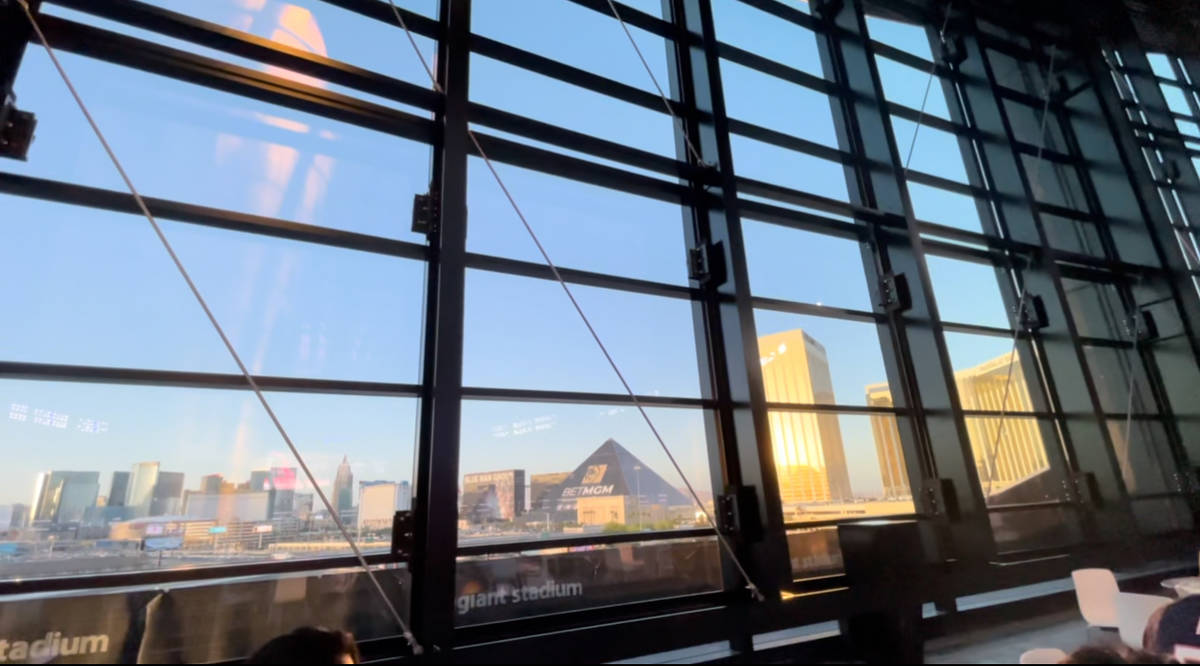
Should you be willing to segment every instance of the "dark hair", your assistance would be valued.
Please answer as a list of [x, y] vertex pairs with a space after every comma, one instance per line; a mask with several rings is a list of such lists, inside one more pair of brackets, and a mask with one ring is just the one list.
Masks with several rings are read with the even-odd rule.
[[256, 651], [245, 663], [254, 664], [275, 664], [318, 663], [329, 664], [340, 663], [345, 656], [349, 656], [356, 665], [361, 660], [353, 636], [348, 632], [319, 627], [301, 627], [289, 633], [272, 639]]
[[1169, 657], [1127, 647], [1123, 645], [1110, 646], [1086, 645], [1075, 650], [1059, 663], [1064, 664], [1168, 664], [1176, 662]]
[[1161, 607], [1154, 612], [1149, 619], [1143, 637], [1143, 648], [1158, 653], [1173, 654], [1177, 645], [1200, 647], [1200, 634], [1197, 630], [1197, 625], [1200, 620], [1200, 596], [1188, 596]]

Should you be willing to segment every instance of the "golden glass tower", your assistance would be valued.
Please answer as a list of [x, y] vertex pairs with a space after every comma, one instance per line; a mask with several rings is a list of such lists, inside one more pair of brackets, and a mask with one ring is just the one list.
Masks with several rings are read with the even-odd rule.
[[[897, 499], [911, 497], [911, 492], [896, 418], [892, 415], [872, 414], [870, 420], [881, 476], [884, 498], [889, 499]], [[865, 387], [867, 404], [871, 406], [892, 407], [893, 403], [888, 383], [884, 382]]]
[[[985, 491], [994, 494], [1004, 490], [1025, 479], [1045, 470], [1049, 467], [1043, 438], [1036, 419], [1015, 417], [1018, 413], [1032, 411], [1033, 405], [1019, 358], [1006, 354], [975, 366], [954, 372], [962, 409], [1003, 411], [1014, 416], [1007, 416], [998, 443], [997, 436], [1001, 420], [997, 417], [967, 417], [966, 423], [977, 470]], [[1005, 386], [1009, 382], [1010, 358], [1012, 358], [1011, 383], [1005, 400]]]
[[[794, 503], [850, 499], [852, 495], [840, 427], [836, 415], [772, 410], [769, 414], [770, 429], [781, 498], [784, 503]], [[826, 352], [823, 346], [799, 328], [758, 338], [764, 389], [767, 402], [833, 404], [835, 400]]]

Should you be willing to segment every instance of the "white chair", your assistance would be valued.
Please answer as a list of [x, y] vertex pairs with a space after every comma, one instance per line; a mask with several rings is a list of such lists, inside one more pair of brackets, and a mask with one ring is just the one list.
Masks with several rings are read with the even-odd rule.
[[1118, 593], [1116, 602], [1117, 608], [1118, 632], [1121, 639], [1128, 646], [1139, 649], [1143, 649], [1143, 636], [1148, 622], [1152, 614], [1161, 607], [1172, 602], [1169, 598], [1153, 595], [1130, 593]]
[[1019, 664], [1057, 664], [1068, 656], [1066, 652], [1057, 648], [1036, 648], [1024, 652], [1020, 657]]
[[1079, 608], [1082, 616], [1090, 627], [1113, 628], [1118, 627], [1116, 601], [1119, 590], [1115, 577], [1111, 570], [1098, 568], [1073, 570], [1072, 576]]

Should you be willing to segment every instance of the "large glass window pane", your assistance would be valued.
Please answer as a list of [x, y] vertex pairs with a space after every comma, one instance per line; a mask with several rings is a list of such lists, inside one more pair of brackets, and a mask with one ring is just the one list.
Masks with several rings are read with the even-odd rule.
[[1022, 358], [1025, 354], [1018, 348], [1018, 354], [1012, 355], [1012, 339], [998, 337], [947, 332], [945, 338], [955, 376], [961, 407], [967, 410], [1019, 412], [1035, 411], [1041, 406], [1034, 401], [1030, 390], [1028, 377], [1034, 372], [1031, 360]]
[[933, 56], [928, 35], [925, 27], [917, 24], [882, 18], [874, 16], [867, 16], [866, 20], [871, 39], [873, 39], [929, 61], [933, 61]]
[[1022, 154], [1021, 158], [1023, 167], [1029, 179], [1035, 200], [1039, 202], [1060, 206], [1083, 212], [1087, 212], [1087, 204], [1079, 178], [1073, 167], [1037, 159], [1036, 155]]
[[776, 471], [786, 522], [820, 521], [913, 513], [914, 509], [896, 418], [891, 415], [855, 415], [777, 410], [769, 413]]
[[984, 228], [980, 220], [978, 204], [973, 197], [959, 193], [910, 181], [907, 185], [915, 216], [919, 220], [933, 222], [969, 231], [983, 232]]
[[1173, 112], [1191, 116], [1192, 112], [1183, 90], [1177, 86], [1161, 82], [1160, 86], [1169, 109]]
[[1102, 338], [1118, 340], [1127, 337], [1124, 331], [1125, 317], [1120, 298], [1115, 286], [1111, 284], [1088, 282], [1080, 280], [1062, 279], [1063, 286], [1069, 307], [1079, 335], [1085, 337]]
[[874, 400], [876, 396], [887, 392], [887, 375], [882, 358], [877, 324], [863, 322], [762, 310], [755, 313], [760, 361], [767, 401], [780, 403], [862, 405]]
[[829, 98], [824, 94], [785, 80], [730, 61], [721, 61], [721, 74], [727, 111], [731, 118], [748, 122], [832, 147], [838, 146]]
[[[237, 373], [237, 368], [143, 217], [14, 197], [2, 197], [5, 214], [0, 230], [8, 240], [0, 246], [0, 261], [12, 275], [24, 276], [23, 287], [10, 292], [9, 305], [21, 324], [0, 327], [5, 360], [177, 370]], [[423, 264], [411, 260], [160, 220], [161, 226], [250, 370], [259, 374], [395, 382], [416, 382], [420, 358]]]
[[1026, 417], [969, 417], [965, 419], [974, 460], [985, 498], [989, 505], [1019, 504], [1060, 499], [1062, 488], [1056, 474], [1052, 472], [1048, 456], [1048, 447], [1056, 445], [1057, 439], [1053, 425], [1050, 421]]
[[1104, 257], [1106, 253], [1099, 232], [1092, 223], [1060, 216], [1042, 213], [1041, 218], [1049, 247], [1056, 249], [1099, 257]]
[[[729, 44], [794, 68], [821, 77], [823, 72], [815, 34], [808, 29], [747, 5], [737, 0], [713, 0], [712, 7], [715, 30], [718, 39]], [[806, 2], [788, 4], [807, 11]]]
[[[463, 475], [459, 511], [459, 542], [462, 546], [633, 531], [658, 531], [702, 527], [706, 525], [684, 482], [633, 405], [591, 405], [556, 403], [524, 403], [469, 400], [463, 403], [460, 458]], [[703, 412], [692, 409], [647, 408], [647, 412], [686, 476], [711, 511], [711, 493]]]
[[944, 321], [982, 325], [1010, 329], [1010, 320], [1000, 289], [1000, 278], [996, 269], [988, 265], [936, 256], [927, 256], [926, 260], [940, 317]]
[[738, 135], [733, 133], [730, 137], [736, 174], [741, 177], [757, 180], [841, 201], [849, 201], [844, 168], [841, 164]]
[[873, 310], [863, 265], [862, 250], [857, 241], [745, 219], [742, 225], [752, 292], [756, 296], [796, 301], [814, 304], [863, 310]]
[[947, 120], [951, 119], [941, 79], [935, 76], [931, 81], [929, 69], [917, 69], [882, 56], [876, 56], [875, 61], [878, 69], [885, 98], [890, 101], [919, 110], [923, 109], [925, 114]]
[[[26, 451], [2, 469], [3, 503], [17, 546], [0, 564], [0, 577], [7, 579], [270, 561], [283, 558], [349, 554], [349, 548], [253, 393], [244, 391], [6, 380], [0, 383], [0, 400], [10, 417], [0, 422], [0, 440]], [[416, 399], [342, 395], [269, 392], [268, 398], [324, 491], [367, 550], [386, 549], [390, 542], [391, 512], [409, 505]]]
[[[625, 393], [622, 386], [557, 282], [482, 271], [467, 271], [463, 377], [465, 385], [529, 389]], [[699, 374], [690, 301], [575, 285], [571, 289], [635, 392], [640, 394], [699, 397]]]
[[1002, 551], [1037, 550], [1068, 546], [1081, 541], [1083, 536], [1078, 523], [1077, 513], [1070, 507], [1052, 507], [1022, 511], [1010, 511], [991, 513], [989, 517], [998, 548]]
[[1174, 80], [1176, 78], [1175, 73], [1171, 65], [1171, 58], [1164, 54], [1160, 53], [1148, 53], [1147, 58], [1154, 74], [1158, 76]]
[[[677, 205], [499, 163], [496, 168], [552, 259], [560, 266], [679, 284], [688, 283], [682, 215]], [[472, 158], [469, 164], [468, 212], [471, 216], [467, 247], [471, 251], [543, 264], [544, 260], [482, 159]]]
[[958, 140], [954, 134], [925, 125], [918, 126], [915, 122], [897, 116], [891, 116], [892, 127], [900, 153], [900, 158], [913, 170], [937, 176], [962, 183], [968, 183], [968, 178]]
[[[409, 215], [413, 195], [428, 189], [429, 147], [400, 138], [75, 55], [65, 53], [61, 56], [91, 111], [143, 195], [420, 242], [425, 238], [411, 231]], [[124, 185], [42, 51], [31, 49], [25, 58], [17, 85], [25, 105], [38, 110], [38, 137], [27, 163], [13, 162], [8, 166], [22, 173], [125, 192]]]
[[653, 109], [629, 103], [517, 67], [501, 61], [474, 54], [471, 59], [470, 94], [472, 101], [544, 122], [662, 155], [675, 157], [675, 143], [672, 119], [663, 108]]

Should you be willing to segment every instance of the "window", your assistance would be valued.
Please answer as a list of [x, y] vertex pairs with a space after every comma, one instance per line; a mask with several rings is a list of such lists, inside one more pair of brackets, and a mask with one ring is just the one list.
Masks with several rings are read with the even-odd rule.
[[871, 297], [864, 272], [862, 248], [857, 241], [745, 219], [742, 224], [746, 247], [747, 261], [753, 293], [758, 296], [867, 311], [872, 309]]
[[935, 256], [927, 256], [927, 263], [941, 319], [945, 321], [982, 325], [1008, 329], [1011, 325], [1001, 288], [997, 269], [987, 265]]

